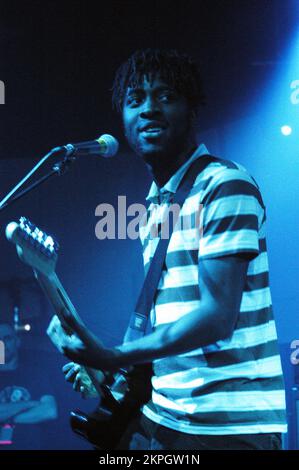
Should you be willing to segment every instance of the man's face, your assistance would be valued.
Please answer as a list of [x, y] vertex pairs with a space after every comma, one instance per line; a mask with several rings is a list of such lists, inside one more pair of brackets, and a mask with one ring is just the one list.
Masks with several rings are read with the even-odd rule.
[[146, 162], [150, 163], [159, 158], [166, 162], [169, 159], [187, 150], [190, 145], [191, 127], [191, 116], [190, 107], [185, 97], [179, 94], [157, 76], [151, 83], [145, 79], [141, 85], [137, 88], [128, 88], [124, 101], [123, 112], [123, 122], [125, 134], [129, 144], [134, 151], [139, 155], [143, 157]]
[[5, 348], [5, 362], [8, 363], [17, 357], [18, 351], [19, 341], [16, 334], [14, 330], [10, 325], [6, 324], [0, 324], [0, 341], [4, 342]]

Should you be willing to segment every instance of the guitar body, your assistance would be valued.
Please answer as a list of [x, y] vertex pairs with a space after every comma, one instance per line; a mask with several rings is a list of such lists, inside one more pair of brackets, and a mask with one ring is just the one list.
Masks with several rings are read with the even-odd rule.
[[111, 387], [105, 386], [102, 388], [103, 394], [103, 398], [97, 409], [90, 416], [78, 410], [71, 412], [70, 422], [73, 431], [89, 441], [92, 445], [98, 449], [116, 449], [130, 422], [140, 413], [140, 409], [142, 405], [148, 402], [151, 396], [151, 379], [152, 371], [150, 363], [136, 366], [126, 375], [127, 386], [127, 390], [120, 402], [113, 395], [117, 386], [117, 381]]
[[[120, 371], [112, 384], [99, 384], [96, 371], [92, 368], [84, 367], [99, 395], [103, 398], [99, 406], [92, 415], [88, 415], [78, 410], [71, 413], [70, 423], [74, 432], [87, 439], [94, 446], [99, 449], [112, 449], [116, 448], [130, 421], [139, 414], [141, 406], [150, 400], [151, 393], [151, 364], [143, 364], [132, 367], [129, 371]], [[67, 334], [71, 335], [72, 333], [64, 321], [63, 311], [67, 311], [77, 322], [83, 323], [57, 276], [55, 271], [57, 260], [58, 243], [50, 236], [31, 223], [28, 219], [21, 217], [19, 224], [12, 222], [6, 228], [6, 238], [16, 245], [18, 256], [26, 264], [33, 268], [35, 276], [41, 287], [48, 298], [54, 310]]]

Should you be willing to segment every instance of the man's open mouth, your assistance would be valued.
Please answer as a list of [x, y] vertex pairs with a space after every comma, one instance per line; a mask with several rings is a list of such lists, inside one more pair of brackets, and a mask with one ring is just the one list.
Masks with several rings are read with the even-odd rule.
[[166, 126], [163, 122], [156, 121], [152, 121], [139, 128], [140, 133], [153, 134], [159, 133], [165, 130]]
[[161, 125], [160, 125], [157, 123], [151, 123], [153, 124], [148, 124], [148, 125], [141, 128], [140, 132], [143, 137], [152, 138], [156, 137], [160, 137], [165, 131], [165, 126]]
[[162, 128], [150, 128], [141, 132], [142, 135], [151, 136], [156, 136], [161, 135], [164, 131], [166, 129]]

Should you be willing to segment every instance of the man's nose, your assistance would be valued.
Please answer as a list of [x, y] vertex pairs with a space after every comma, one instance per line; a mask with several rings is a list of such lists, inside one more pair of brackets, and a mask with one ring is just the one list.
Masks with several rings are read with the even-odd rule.
[[149, 97], [144, 102], [142, 108], [140, 112], [140, 117], [145, 118], [147, 118], [158, 115], [161, 113], [161, 110], [158, 102], [154, 99]]

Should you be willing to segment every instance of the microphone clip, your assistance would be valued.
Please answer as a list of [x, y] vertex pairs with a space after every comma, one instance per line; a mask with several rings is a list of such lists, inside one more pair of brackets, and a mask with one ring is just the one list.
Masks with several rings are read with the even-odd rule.
[[51, 155], [58, 155], [62, 153], [62, 159], [54, 164], [51, 170], [60, 176], [61, 176], [68, 172], [69, 169], [71, 165], [76, 159], [75, 153], [75, 149], [74, 147], [70, 145], [70, 147], [66, 146], [60, 147], [56, 147], [51, 150]]
[[61, 161], [54, 164], [52, 169], [55, 172], [60, 176], [61, 176], [68, 172], [70, 167], [74, 162], [77, 159], [73, 156], [65, 156], [65, 158]]

